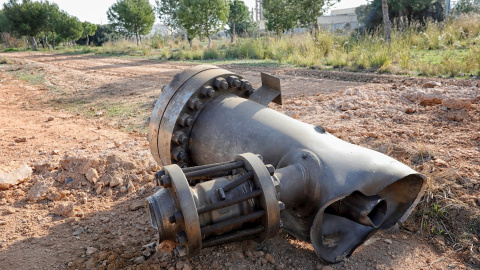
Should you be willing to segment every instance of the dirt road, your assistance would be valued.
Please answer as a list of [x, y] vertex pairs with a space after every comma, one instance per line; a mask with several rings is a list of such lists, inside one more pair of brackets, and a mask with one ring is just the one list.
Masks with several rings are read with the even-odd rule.
[[[479, 252], [480, 212], [479, 156], [480, 144], [480, 94], [478, 81], [434, 80], [370, 74], [366, 75], [287, 68], [230, 65], [224, 67], [247, 77], [258, 88], [260, 70], [280, 76], [285, 105], [272, 107], [302, 121], [326, 127], [328, 131], [345, 140], [389, 154], [429, 176], [429, 188], [423, 201], [406, 223], [391, 231], [375, 235], [345, 262], [328, 267], [316, 258], [312, 246], [283, 233], [261, 244], [249, 241], [204, 250], [200, 256], [186, 260], [173, 257], [168, 253], [152, 253], [145, 245], [157, 241], [157, 232], [151, 227], [142, 201], [156, 190], [150, 179], [158, 168], [150, 155], [145, 137], [147, 119], [162, 87], [189, 64], [122, 58], [109, 58], [86, 55], [63, 55], [39, 53], [3, 53], [0, 58], [6, 57], [9, 64], [0, 65], [0, 173], [8, 173], [25, 163], [34, 169], [32, 178], [0, 192], [0, 269], [207, 269], [466, 269], [480, 266]], [[267, 253], [275, 260], [266, 260]]]

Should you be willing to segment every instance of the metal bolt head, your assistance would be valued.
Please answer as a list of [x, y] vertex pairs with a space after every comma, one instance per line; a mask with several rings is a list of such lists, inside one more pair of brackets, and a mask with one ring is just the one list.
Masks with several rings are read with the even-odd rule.
[[182, 223], [184, 222], [184, 218], [182, 212], [180, 211], [178, 211], [174, 213], [173, 216], [175, 219], [175, 223]]
[[210, 86], [206, 86], [202, 87], [201, 91], [201, 95], [204, 97], [210, 98], [214, 96], [215, 94], [215, 90]]
[[246, 90], [245, 93], [246, 96], [249, 96], [253, 94], [254, 90], [253, 88], [250, 88]]
[[229, 86], [227, 82], [224, 78], [218, 77], [220, 78], [216, 78], [214, 82], [214, 85], [217, 89], [224, 90], [228, 89], [228, 85]]
[[180, 231], [182, 232], [177, 233], [176, 237], [176, 241], [181, 245], [185, 244], [187, 241], [187, 236], [185, 232], [184, 231]]
[[252, 86], [247, 80], [243, 79], [240, 81], [241, 83], [240, 89], [244, 91], [249, 89], [253, 88]]
[[171, 178], [169, 175], [164, 175], [160, 180], [160, 185], [164, 187], [165, 188], [171, 187], [172, 183]]
[[165, 171], [164, 170], [160, 170], [156, 172], [154, 176], [156, 178], [154, 179], [159, 179], [165, 175]]
[[179, 117], [177, 122], [182, 126], [189, 127], [193, 124], [193, 118], [189, 115], [185, 113], [184, 113]]
[[194, 98], [188, 101], [188, 107], [191, 109], [197, 111], [195, 110], [200, 110], [202, 108], [203, 104], [200, 99], [196, 98]]
[[188, 142], [188, 138], [186, 134], [185, 133], [181, 131], [178, 131], [174, 133], [172, 137], [172, 141], [180, 145], [184, 144]]
[[238, 78], [238, 77], [235, 76], [231, 76], [227, 78], [227, 82], [233, 87], [237, 88], [241, 86], [242, 83], [241, 82]]
[[275, 169], [273, 165], [269, 164], [267, 164], [266, 167], [271, 177], [272, 176], [273, 176], [275, 172]]
[[186, 158], [186, 154], [184, 149], [180, 147], [173, 150], [172, 155], [173, 159], [177, 161], [184, 161]]

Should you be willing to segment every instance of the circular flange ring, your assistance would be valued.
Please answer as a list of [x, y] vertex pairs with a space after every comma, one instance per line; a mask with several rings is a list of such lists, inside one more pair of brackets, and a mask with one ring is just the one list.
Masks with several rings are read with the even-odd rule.
[[169, 102], [176, 93], [180, 87], [191, 78], [197, 74], [203, 71], [211, 69], [219, 69], [218, 67], [211, 65], [199, 65], [187, 69], [175, 75], [173, 79], [162, 91], [156, 103], [150, 119], [149, 128], [148, 139], [152, 155], [157, 162], [157, 163], [162, 164], [159, 155], [157, 140], [160, 124]]
[[[174, 97], [171, 99], [161, 120], [158, 132], [158, 139], [157, 143], [158, 147], [158, 154], [163, 165], [172, 163], [172, 157], [171, 153], [172, 149], [172, 142], [171, 137], [178, 125], [177, 121], [180, 115], [186, 110], [192, 114], [193, 118], [200, 113], [201, 109], [197, 111], [193, 111], [187, 108], [187, 104], [197, 93], [202, 87], [202, 86], [212, 84], [215, 79], [219, 77], [227, 77], [235, 74], [223, 69], [209, 69], [197, 74], [190, 79], [180, 88], [178, 90]], [[189, 131], [186, 132], [188, 135]]]
[[276, 191], [269, 173], [263, 161], [256, 155], [252, 153], [245, 153], [240, 155], [236, 156], [235, 160], [239, 161], [240, 160], [244, 161], [246, 170], [254, 172], [254, 182], [256, 187], [262, 190], [262, 193], [259, 199], [261, 207], [265, 210], [266, 214], [263, 218], [262, 222], [266, 230], [260, 234], [260, 241], [274, 237], [278, 232], [280, 228], [280, 213], [279, 204], [276, 195]]
[[200, 223], [196, 205], [187, 180], [181, 168], [177, 165], [169, 165], [164, 167], [164, 169], [171, 179], [172, 183], [172, 190], [178, 195], [173, 197], [177, 198], [177, 205], [179, 205], [184, 219], [184, 227], [187, 238], [186, 251], [188, 256], [194, 256], [199, 254], [202, 246]]

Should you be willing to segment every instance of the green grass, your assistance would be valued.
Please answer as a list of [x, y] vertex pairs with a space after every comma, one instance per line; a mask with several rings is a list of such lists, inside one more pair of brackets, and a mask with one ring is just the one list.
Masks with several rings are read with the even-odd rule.
[[34, 72], [30, 72], [22, 70], [16, 72], [14, 72], [14, 76], [20, 80], [21, 80], [28, 83], [29, 84], [36, 85], [41, 84], [45, 82], [45, 78], [43, 74], [38, 73]]

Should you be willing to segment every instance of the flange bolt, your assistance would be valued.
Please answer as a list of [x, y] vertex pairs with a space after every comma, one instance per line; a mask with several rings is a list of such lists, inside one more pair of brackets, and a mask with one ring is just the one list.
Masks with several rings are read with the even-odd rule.
[[195, 110], [199, 110], [201, 109], [203, 104], [200, 99], [196, 98], [194, 98], [188, 101], [188, 107], [191, 109], [197, 111]]
[[180, 231], [182, 232], [177, 233], [176, 237], [176, 241], [181, 245], [185, 244], [187, 241], [187, 236], [185, 232], [184, 231]]
[[159, 183], [160, 181], [160, 186], [163, 186], [165, 188], [171, 187], [172, 183], [171, 181], [171, 177], [169, 175], [165, 175], [160, 179]]
[[267, 164], [266, 167], [271, 177], [272, 176], [273, 176], [275, 172], [275, 169], [273, 165], [269, 164]]
[[184, 149], [182, 148], [178, 148], [174, 149], [172, 154], [174, 159], [177, 161], [182, 161], [186, 159], [186, 154]]
[[239, 77], [231, 76], [227, 78], [227, 82], [233, 87], [237, 88], [241, 86], [241, 84], [242, 84], [238, 78]]
[[244, 91], [249, 89], [253, 87], [252, 86], [247, 80], [243, 79], [239, 82], [241, 82], [241, 85], [240, 90], [243, 90]]
[[215, 79], [214, 84], [214, 85], [217, 89], [224, 90], [228, 89], [228, 82], [223, 78], [219, 77]]
[[190, 127], [193, 123], [193, 118], [189, 115], [185, 113], [183, 113], [178, 119], [178, 124], [185, 127]]
[[185, 133], [181, 131], [178, 131], [174, 133], [172, 137], [172, 141], [180, 145], [184, 144], [188, 142], [188, 138], [186, 134]]
[[201, 90], [201, 95], [204, 97], [210, 98], [214, 96], [215, 94], [215, 90], [210, 86], [203, 86]]

